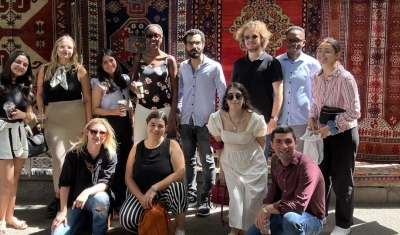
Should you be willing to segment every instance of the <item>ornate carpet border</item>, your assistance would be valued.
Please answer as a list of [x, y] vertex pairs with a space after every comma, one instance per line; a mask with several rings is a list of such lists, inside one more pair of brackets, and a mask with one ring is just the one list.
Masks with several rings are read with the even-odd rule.
[[204, 48], [204, 52], [208, 57], [213, 59], [217, 61], [221, 61], [221, 56], [222, 24], [222, 0], [194, 0], [193, 19], [193, 27], [199, 29], [204, 32], [206, 41]]
[[83, 56], [84, 64], [88, 71], [90, 77], [96, 77], [97, 62], [96, 58], [100, 49], [105, 48], [106, 37], [105, 22], [105, 7], [104, 9], [105, 1], [103, 0], [86, 0], [81, 2], [81, 8], [82, 35], [81, 33], [82, 41], [82, 52]]

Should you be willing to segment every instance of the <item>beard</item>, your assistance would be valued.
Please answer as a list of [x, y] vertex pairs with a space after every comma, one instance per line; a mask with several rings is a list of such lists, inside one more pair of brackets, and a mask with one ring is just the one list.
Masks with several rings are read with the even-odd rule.
[[193, 50], [191, 51], [187, 51], [188, 54], [190, 58], [196, 59], [200, 57], [202, 54], [203, 50], [199, 51]]

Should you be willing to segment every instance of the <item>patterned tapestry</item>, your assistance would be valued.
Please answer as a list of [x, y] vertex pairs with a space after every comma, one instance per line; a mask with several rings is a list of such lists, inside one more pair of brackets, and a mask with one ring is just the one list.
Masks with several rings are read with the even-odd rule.
[[245, 52], [234, 38], [238, 29], [245, 23], [251, 20], [259, 20], [265, 22], [272, 35], [271, 36], [269, 44], [266, 50], [271, 55], [276, 56], [285, 52], [284, 39], [285, 39], [284, 34], [287, 28], [293, 25], [302, 25], [302, 18], [303, 6], [307, 1], [289, 0], [239, 0], [235, 1], [222, 1], [222, 39], [221, 58], [221, 63], [223, 67], [226, 78], [229, 84], [233, 64], [235, 60], [243, 56]]
[[71, 32], [71, 23], [70, 19], [71, 7], [69, 1], [53, 0], [27, 1], [2, 1], [0, 5], [0, 67], [1, 71], [10, 54], [16, 51], [23, 51], [30, 55], [32, 64], [35, 74], [37, 73], [40, 66], [48, 61], [53, 45], [53, 41], [60, 36]]
[[187, 29], [190, 29], [192, 20], [192, 1], [180, 0], [150, 0], [146, 1], [138, 0], [105, 0], [105, 6], [107, 47], [114, 51], [118, 57], [125, 72], [131, 71], [134, 54], [146, 51], [146, 41], [144, 31], [147, 25], [154, 23], [159, 24], [163, 29], [164, 34], [163, 38], [163, 42], [161, 46], [164, 52], [174, 55], [178, 62], [185, 60], [185, 49], [182, 38]]
[[[309, 7], [313, 11], [307, 17], [308, 29], [313, 37], [319, 34], [321, 38], [329, 36], [336, 38], [341, 42], [343, 52], [341, 62], [354, 76], [358, 85], [360, 96], [362, 116], [359, 121], [360, 144], [357, 157], [360, 161], [383, 162], [400, 162], [400, 48], [398, 44], [400, 33], [400, 1], [392, 0], [351, 0], [331, 1], [325, 0]], [[321, 25], [313, 24], [313, 17], [320, 15]]]

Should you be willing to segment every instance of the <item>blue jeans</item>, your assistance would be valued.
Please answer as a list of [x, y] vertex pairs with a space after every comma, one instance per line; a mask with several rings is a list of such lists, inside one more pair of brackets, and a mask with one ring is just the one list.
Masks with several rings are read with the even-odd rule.
[[197, 175], [195, 151], [197, 146], [199, 153], [199, 157], [202, 165], [203, 181], [203, 195], [208, 194], [211, 190], [212, 184], [215, 184], [215, 165], [213, 153], [210, 146], [209, 141], [210, 133], [203, 128], [195, 125], [183, 124], [185, 125], [180, 125], [180, 129], [181, 143], [185, 159], [185, 181], [187, 185], [188, 193], [189, 197], [197, 198], [197, 180], [196, 182]]
[[96, 194], [89, 196], [85, 204], [83, 209], [77, 208], [72, 209], [72, 207], [69, 207], [67, 213], [67, 227], [62, 224], [57, 227], [51, 234], [54, 235], [74, 235], [78, 229], [84, 226], [85, 222], [84, 210], [91, 211], [93, 216], [92, 229], [92, 233], [95, 235], [102, 235], [106, 233], [107, 229], [108, 216], [108, 212], [110, 204], [110, 200], [109, 195], [105, 192], [100, 192]]
[[[294, 212], [287, 212], [282, 218], [280, 215], [274, 214], [271, 217], [270, 223], [271, 235], [293, 235], [297, 234], [302, 235], [316, 235], [320, 233], [323, 227], [323, 222], [316, 217], [306, 212], [301, 215]], [[246, 235], [260, 235], [261, 233], [259, 229], [254, 225], [247, 230]]]

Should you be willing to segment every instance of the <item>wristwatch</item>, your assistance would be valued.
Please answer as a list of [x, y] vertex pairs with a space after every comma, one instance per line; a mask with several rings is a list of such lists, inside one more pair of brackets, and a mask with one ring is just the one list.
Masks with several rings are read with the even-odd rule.
[[278, 122], [278, 116], [271, 116], [271, 120], [272, 119], [277, 122]]
[[269, 213], [267, 209], [267, 205], [265, 204], [263, 204], [262, 207], [263, 212], [268, 215]]

